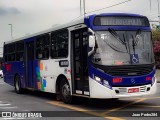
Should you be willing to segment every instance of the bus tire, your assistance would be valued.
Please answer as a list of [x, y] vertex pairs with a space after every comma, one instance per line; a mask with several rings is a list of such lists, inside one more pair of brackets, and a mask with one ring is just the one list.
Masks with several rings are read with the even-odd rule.
[[62, 78], [62, 80], [60, 84], [60, 96], [63, 102], [67, 104], [73, 103], [72, 102], [72, 98], [70, 88], [68, 81], [64, 78]]
[[21, 86], [20, 76], [18, 75], [16, 75], [15, 80], [14, 86], [15, 88], [16, 93], [19, 94], [23, 93], [23, 88]]

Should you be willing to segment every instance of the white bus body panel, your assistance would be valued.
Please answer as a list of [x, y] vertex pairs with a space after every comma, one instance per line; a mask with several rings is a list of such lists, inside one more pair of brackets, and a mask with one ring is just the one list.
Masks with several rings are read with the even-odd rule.
[[[153, 85], [151, 86], [152, 85], [147, 85], [133, 87], [112, 87], [112, 90], [102, 85], [96, 81], [91, 78], [89, 78], [90, 92], [90, 98], [99, 98], [103, 99], [108, 98], [116, 98], [131, 97], [139, 96], [150, 95], [155, 94], [157, 89], [157, 85], [156, 81], [157, 82], [156, 78], [155, 77], [155, 81]], [[146, 88], [149, 87], [150, 87], [150, 90], [149, 91], [134, 93], [127, 93], [127, 92], [122, 94], [120, 93], [121, 94], [116, 94], [115, 91], [115, 89], [120, 88], [126, 88], [128, 90], [130, 88], [138, 88], [143, 87], [145, 86]]]
[[[69, 72], [68, 71], [69, 69], [70, 71], [70, 66], [66, 67], [60, 67], [59, 65], [59, 61], [63, 59], [50, 59], [48, 60], [41, 60], [40, 63], [41, 64], [43, 65], [43, 70], [40, 70], [41, 83], [42, 82], [43, 84], [43, 80], [46, 80], [46, 86], [44, 87], [44, 91], [47, 92], [56, 93], [56, 83], [57, 77], [60, 75], [64, 75], [68, 80], [69, 78], [69, 82], [71, 80], [71, 76]], [[62, 60], [68, 60], [69, 62], [68, 58], [64, 59]], [[67, 73], [66, 71], [67, 70]]]

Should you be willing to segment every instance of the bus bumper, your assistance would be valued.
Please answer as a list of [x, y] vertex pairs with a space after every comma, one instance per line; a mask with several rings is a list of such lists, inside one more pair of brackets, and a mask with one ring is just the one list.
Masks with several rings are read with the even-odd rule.
[[[89, 78], [90, 90], [90, 98], [102, 98], [100, 99], [118, 98], [129, 97], [142, 96], [155, 94], [157, 89], [157, 82], [156, 77], [154, 82], [152, 86], [151, 84], [139, 86], [125, 87], [112, 87], [112, 89], [108, 88], [107, 87], [102, 85], [96, 81], [91, 78]], [[135, 89], [133, 88], [137, 89], [138, 87], [139, 91], [139, 92], [128, 93], [129, 88], [130, 89]], [[120, 92], [117, 92], [118, 91]]]

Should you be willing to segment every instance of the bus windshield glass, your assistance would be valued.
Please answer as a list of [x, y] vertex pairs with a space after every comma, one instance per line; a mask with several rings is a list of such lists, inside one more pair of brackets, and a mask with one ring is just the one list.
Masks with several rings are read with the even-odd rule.
[[149, 64], [154, 63], [153, 51], [152, 47], [151, 36], [151, 32], [143, 31], [139, 30], [135, 31], [115, 31], [111, 29], [107, 30], [109, 31], [95, 31], [96, 39], [95, 53], [92, 56], [92, 62], [96, 64], [103, 65], [121, 65], [140, 64]]

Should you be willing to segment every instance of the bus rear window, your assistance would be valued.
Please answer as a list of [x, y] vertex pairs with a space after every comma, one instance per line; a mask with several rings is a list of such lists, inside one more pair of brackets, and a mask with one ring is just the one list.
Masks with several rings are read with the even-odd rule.
[[112, 16], [114, 17], [108, 16], [97, 16], [96, 18], [95, 16], [94, 22], [93, 22], [95, 26], [149, 26], [149, 22], [147, 18], [143, 17], [132, 17], [116, 16]]

